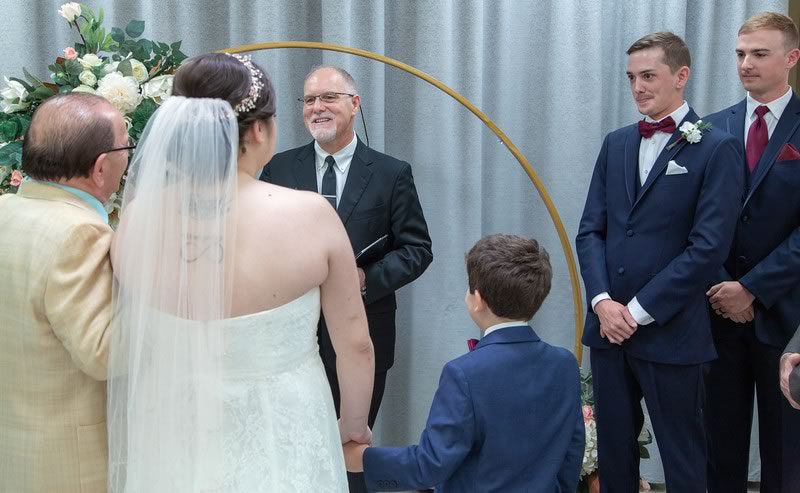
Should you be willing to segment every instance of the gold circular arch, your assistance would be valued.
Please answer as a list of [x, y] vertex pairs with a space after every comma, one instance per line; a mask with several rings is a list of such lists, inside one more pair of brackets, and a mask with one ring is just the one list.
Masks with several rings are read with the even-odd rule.
[[521, 165], [535, 187], [545, 205], [558, 234], [563, 252], [566, 259], [571, 283], [575, 320], [575, 331], [574, 354], [580, 365], [582, 358], [583, 305], [577, 269], [570, 242], [556, 208], [544, 185], [529, 162], [517, 147], [491, 119], [464, 96], [440, 81], [414, 67], [399, 61], [371, 51], [329, 43], [302, 41], [286, 41], [249, 44], [223, 50], [219, 52], [235, 53], [288, 48], [313, 49], [340, 52], [375, 60], [402, 70], [427, 82], [453, 98], [476, 116], [499, 138]]

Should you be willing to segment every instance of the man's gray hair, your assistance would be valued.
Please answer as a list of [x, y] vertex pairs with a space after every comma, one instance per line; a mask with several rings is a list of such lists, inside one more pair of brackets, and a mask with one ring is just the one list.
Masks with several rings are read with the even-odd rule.
[[320, 70], [329, 69], [334, 71], [341, 75], [345, 82], [348, 91], [353, 94], [358, 94], [356, 84], [354, 78], [344, 69], [340, 67], [333, 65], [318, 65], [312, 68], [310, 72], [305, 76], [304, 82], [308, 80], [313, 74]]

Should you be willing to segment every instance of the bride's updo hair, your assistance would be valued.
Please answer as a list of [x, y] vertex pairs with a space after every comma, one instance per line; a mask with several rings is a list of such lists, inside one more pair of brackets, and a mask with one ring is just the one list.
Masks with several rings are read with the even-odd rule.
[[[243, 62], [241, 58], [222, 53], [210, 53], [193, 57], [183, 63], [176, 73], [173, 84], [173, 95], [195, 98], [212, 98], [225, 100], [236, 110], [239, 129], [239, 145], [243, 145], [243, 136], [256, 120], [271, 124], [270, 119], [275, 115], [275, 92], [269, 77], [260, 66], [251, 61]], [[254, 83], [250, 68], [258, 75], [258, 80]]]

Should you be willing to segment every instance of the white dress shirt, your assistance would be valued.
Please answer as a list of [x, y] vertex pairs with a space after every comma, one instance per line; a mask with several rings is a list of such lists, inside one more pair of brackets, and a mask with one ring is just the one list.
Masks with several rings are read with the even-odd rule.
[[510, 322], [500, 323], [489, 327], [483, 332], [482, 337], [486, 336], [493, 331], [508, 327], [520, 326], [524, 326], [528, 325], [526, 321], [512, 321]]
[[[334, 169], [336, 176], [336, 185], [337, 207], [338, 207], [347, 178], [349, 169], [357, 144], [357, 139], [354, 132], [352, 141], [339, 151], [332, 155], [335, 161]], [[326, 151], [315, 141], [314, 146], [315, 147], [316, 163], [317, 191], [321, 193], [322, 180], [327, 167], [325, 160], [327, 156], [331, 155]]]
[[[664, 149], [672, 134], [659, 131], [649, 138], [640, 138], [639, 161], [639, 174], [640, 184], [644, 185], [659, 155]], [[628, 302], [627, 307], [632, 316], [638, 325], [647, 325], [655, 320], [641, 305], [635, 297]], [[675, 121], [676, 127], [679, 127], [689, 111], [688, 103], [685, 100], [682, 105], [665, 118], [670, 117]], [[600, 301], [611, 298], [608, 292], [602, 292], [594, 297], [591, 301], [592, 310]], [[649, 117], [645, 117], [645, 121], [652, 123], [658, 122]]]
[[744, 132], [744, 141], [746, 146], [750, 127], [755, 121], [757, 117], [754, 110], [759, 106], [764, 105], [768, 107], [769, 111], [764, 115], [764, 119], [767, 125], [769, 139], [771, 137], [783, 112], [788, 104], [792, 96], [792, 90], [790, 86], [784, 95], [766, 104], [759, 102], [752, 98], [748, 92], [746, 99], [746, 118]]

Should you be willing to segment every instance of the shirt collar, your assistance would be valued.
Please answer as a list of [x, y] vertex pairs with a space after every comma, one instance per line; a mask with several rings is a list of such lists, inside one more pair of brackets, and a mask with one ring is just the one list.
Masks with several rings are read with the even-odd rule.
[[[338, 170], [338, 171], [343, 173], [346, 169], [354, 154], [357, 144], [357, 138], [354, 131], [353, 137], [350, 143], [332, 155], [335, 161], [335, 166]], [[315, 152], [317, 156], [317, 168], [322, 169], [325, 165], [325, 158], [331, 154], [321, 148], [318, 142], [315, 140], [314, 144]]]
[[752, 118], [755, 110], [759, 106], [764, 105], [769, 108], [769, 111], [778, 121], [789, 102], [792, 96], [792, 89], [790, 86], [785, 93], [777, 99], [765, 104], [759, 102], [752, 98], [748, 92], [746, 99], [747, 103], [747, 118]]
[[497, 330], [509, 327], [523, 326], [527, 325], [527, 321], [510, 321], [512, 322], [507, 322], [496, 324], [487, 328], [484, 332], [483, 337], [487, 336], [490, 333]]
[[73, 194], [85, 202], [93, 208], [107, 225], [109, 221], [108, 213], [102, 203], [97, 198], [85, 191], [66, 185], [50, 181], [46, 181], [41, 183], [43, 183], [54, 186]]
[[[657, 121], [660, 121], [668, 117], [672, 117], [676, 125], [679, 126], [688, 113], [690, 109], [688, 104], [685, 100], [682, 105], [670, 114]], [[658, 122], [646, 115], [645, 121], [652, 123]]]

